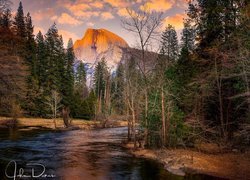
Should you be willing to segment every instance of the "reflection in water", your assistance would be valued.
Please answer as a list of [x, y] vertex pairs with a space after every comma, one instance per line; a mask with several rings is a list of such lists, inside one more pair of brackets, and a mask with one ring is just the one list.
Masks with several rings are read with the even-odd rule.
[[[52, 132], [36, 130], [32, 132], [1, 132], [0, 139], [0, 179], [7, 179], [4, 174], [4, 170], [9, 161], [14, 160], [18, 163], [18, 168], [24, 168], [26, 175], [31, 173], [30, 167], [27, 166], [27, 163], [40, 163], [46, 166], [46, 170], [45, 174], [50, 175], [56, 175], [56, 178], [49, 178], [52, 179], [59, 179], [72, 180], [84, 179], [88, 180], [95, 179], [115, 179], [113, 180], [126, 179], [136, 180], [145, 179], [183, 179], [183, 177], [179, 177], [171, 174], [164, 170], [161, 165], [153, 161], [133, 157], [125, 151], [127, 150], [120, 146], [121, 141], [125, 139], [127, 131], [126, 128], [114, 128], [108, 129], [86, 131], [80, 130], [65, 132]], [[208, 177], [199, 175], [200, 176], [190, 176], [184, 178], [186, 179], [209, 179]], [[13, 168], [8, 170], [13, 173]], [[14, 138], [12, 138], [15, 133]]]

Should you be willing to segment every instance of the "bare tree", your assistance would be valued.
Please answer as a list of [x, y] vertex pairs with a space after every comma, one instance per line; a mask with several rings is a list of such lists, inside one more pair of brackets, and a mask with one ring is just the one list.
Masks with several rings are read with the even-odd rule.
[[127, 105], [128, 110], [128, 114], [130, 114], [131, 112], [132, 118], [132, 122], [129, 118], [128, 123], [128, 139], [130, 139], [130, 133], [132, 133], [132, 139], [134, 143], [134, 147], [136, 147], [136, 112], [138, 111], [138, 107], [137, 109], [140, 100], [138, 99], [139, 97], [139, 77], [138, 71], [134, 65], [134, 60], [133, 58], [126, 62], [125, 67], [125, 85], [126, 83], [125, 90], [125, 101]]
[[[163, 18], [163, 14], [152, 11], [146, 6], [143, 7], [143, 8], [136, 11], [133, 10], [128, 8], [127, 9], [128, 18], [126, 18], [122, 20], [122, 24], [123, 28], [130, 32], [134, 33], [137, 36], [139, 43], [140, 54], [138, 60], [137, 65], [139, 69], [143, 76], [144, 83], [144, 87], [141, 89], [144, 91], [141, 91], [144, 97], [145, 117], [146, 131], [148, 131], [148, 98], [149, 84], [147, 76], [150, 71], [150, 68], [147, 68], [146, 56], [145, 55], [146, 53], [149, 49], [152, 44], [152, 41], [158, 37], [159, 35], [159, 30], [161, 26]], [[146, 137], [148, 133], [146, 132]]]
[[13, 3], [9, 0], [0, 0], [0, 14], [8, 9], [10, 9], [10, 7], [12, 4]]
[[51, 93], [51, 95], [46, 98], [46, 100], [45, 104], [47, 104], [50, 108], [52, 113], [52, 117], [54, 121], [54, 125], [56, 129], [57, 125], [56, 127], [56, 121], [57, 115], [59, 111], [59, 110], [61, 107], [61, 101], [62, 99], [60, 95], [57, 91], [53, 90]]

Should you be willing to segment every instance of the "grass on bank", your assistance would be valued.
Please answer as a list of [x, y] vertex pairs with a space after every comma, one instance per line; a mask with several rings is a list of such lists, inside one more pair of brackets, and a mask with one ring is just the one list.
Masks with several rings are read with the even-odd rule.
[[[18, 127], [39, 127], [53, 129], [55, 128], [53, 119], [35, 118], [18, 118]], [[92, 129], [97, 127], [101, 127], [103, 122], [101, 121], [88, 120], [78, 119], [72, 119], [72, 126], [82, 129]], [[116, 120], [118, 121], [113, 120], [111, 121], [109, 121], [106, 127], [117, 127], [126, 126], [127, 124], [127, 122], [122, 120]], [[57, 118], [56, 121], [57, 128], [60, 129], [64, 128], [63, 118]], [[4, 117], [0, 117], [0, 127], [3, 126], [1, 127], [5, 126], [6, 122], [10, 121], [11, 119], [12, 118]]]

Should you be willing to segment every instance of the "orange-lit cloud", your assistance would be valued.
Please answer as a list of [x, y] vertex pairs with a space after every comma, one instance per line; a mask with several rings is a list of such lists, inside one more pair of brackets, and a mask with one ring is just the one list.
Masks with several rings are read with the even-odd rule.
[[118, 10], [117, 13], [119, 16], [124, 17], [129, 17], [128, 13], [126, 8], [122, 8]]
[[[150, 1], [145, 3], [145, 7], [146, 7], [153, 11], [159, 12], [163, 12], [168, 10], [172, 8], [173, 4], [174, 3], [170, 0], [150, 0]], [[143, 6], [139, 7], [143, 10]]]
[[57, 20], [58, 18], [58, 16], [54, 15], [56, 16], [52, 16], [50, 19], [53, 21]]
[[38, 26], [34, 26], [34, 31], [35, 37], [37, 35], [40, 30], [42, 34], [45, 34], [45, 32], [44, 28]]
[[175, 3], [176, 6], [185, 10], [188, 8], [188, 4], [190, 0], [177, 0]]
[[101, 18], [104, 20], [107, 20], [112, 19], [115, 17], [109, 12], [104, 12], [101, 14]]
[[104, 6], [102, 2], [101, 2], [95, 1], [97, 2], [94, 2], [90, 4], [92, 7], [100, 9], [104, 7], [102, 6]]
[[87, 4], [83, 3], [81, 4], [77, 4], [71, 5], [73, 4], [68, 4], [66, 5], [72, 13], [80, 11], [84, 11], [89, 10], [92, 8]]
[[62, 13], [61, 15], [57, 20], [59, 24], [67, 24], [76, 26], [82, 24], [82, 22], [73, 17], [66, 13]]
[[89, 22], [88, 21], [87, 26], [90, 27], [94, 26], [94, 23], [93, 22]]
[[104, 2], [109, 4], [114, 7], [120, 8], [128, 6], [130, 4], [128, 0], [103, 0]]
[[52, 8], [49, 8], [45, 9], [41, 11], [42, 10], [37, 11], [32, 14], [32, 19], [36, 21], [41, 21], [45, 19], [49, 19], [56, 14], [54, 10]]
[[59, 29], [58, 32], [61, 36], [62, 35], [64, 43], [65, 48], [67, 45], [67, 44], [68, 41], [71, 37], [73, 41], [74, 41], [79, 38], [73, 33], [65, 30]]
[[79, 17], [80, 18], [88, 19], [92, 17], [97, 17], [101, 14], [99, 12], [95, 11], [77, 11], [79, 12], [75, 12], [75, 16]]
[[185, 17], [186, 19], [186, 14], [176, 14], [175, 16], [167, 17], [164, 19], [163, 26], [164, 30], [168, 25], [169, 24], [170, 24], [175, 27], [176, 30], [179, 30], [183, 28], [183, 21]]

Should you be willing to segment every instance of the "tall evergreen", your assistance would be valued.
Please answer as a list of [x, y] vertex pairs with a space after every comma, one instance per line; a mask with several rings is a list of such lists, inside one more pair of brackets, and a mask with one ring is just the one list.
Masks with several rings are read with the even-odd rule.
[[188, 53], [192, 52], [194, 50], [195, 46], [195, 31], [193, 27], [192, 28], [191, 23], [188, 19], [184, 21], [184, 27], [182, 31], [181, 42], [181, 51], [186, 51]]
[[162, 34], [161, 49], [161, 54], [167, 56], [167, 60], [170, 61], [175, 61], [177, 59], [178, 55], [178, 41], [177, 34], [173, 26], [172, 25], [168, 25], [165, 30]]
[[37, 67], [37, 71], [38, 81], [39, 87], [42, 87], [46, 85], [47, 74], [48, 66], [48, 60], [44, 38], [44, 37], [40, 30], [36, 37], [36, 53]]
[[73, 43], [72, 39], [69, 39], [66, 54], [65, 61], [65, 65], [64, 70], [65, 68], [65, 75], [64, 73], [65, 78], [62, 80], [64, 81], [63, 88], [64, 94], [64, 98], [63, 100], [66, 106], [68, 106], [74, 102], [72, 102], [74, 87], [74, 73], [73, 66], [75, 58], [73, 47]]
[[58, 68], [64, 68], [64, 60], [62, 56], [63, 56], [63, 46], [62, 41], [58, 33], [58, 31], [55, 23], [49, 29], [45, 36], [45, 46], [48, 55], [47, 58], [48, 68], [47, 71], [46, 85], [49, 91], [54, 90], [60, 91], [61, 90], [61, 86], [60, 79], [64, 77], [60, 74], [65, 72], [63, 71], [62, 71]]
[[25, 49], [26, 35], [26, 31], [24, 15], [23, 10], [23, 6], [21, 1], [17, 10], [17, 11], [16, 15], [14, 19], [14, 25], [15, 33], [17, 37], [17, 42], [16, 42], [18, 46], [16, 54], [22, 57], [25, 57]]
[[79, 94], [82, 99], [86, 98], [87, 94], [87, 84], [86, 86], [87, 76], [85, 66], [86, 65], [82, 62], [79, 62], [81, 63], [77, 66], [75, 74], [75, 78], [74, 89], [77, 94]]
[[104, 98], [105, 91], [106, 79], [108, 74], [107, 65], [105, 59], [102, 59], [102, 61], [98, 62], [95, 68], [94, 78], [95, 92], [97, 97], [100, 98]]
[[7, 9], [4, 11], [3, 12], [0, 16], [0, 24], [2, 28], [5, 28], [10, 30], [12, 24], [11, 17], [12, 16], [11, 13], [10, 9]]
[[25, 55], [25, 59], [27, 63], [30, 68], [30, 72], [32, 77], [33, 78], [37, 80], [37, 64], [35, 55], [36, 51], [36, 45], [33, 32], [34, 31], [34, 27], [33, 26], [31, 17], [29, 12], [25, 18], [26, 36], [26, 43], [25, 41], [26, 48]]
[[121, 63], [120, 63], [117, 68], [115, 76], [113, 79], [112, 94], [112, 102], [114, 106], [116, 113], [121, 114], [125, 113], [124, 112], [124, 107], [125, 109], [124, 103], [125, 105], [124, 98], [124, 94], [125, 84], [124, 65]]

